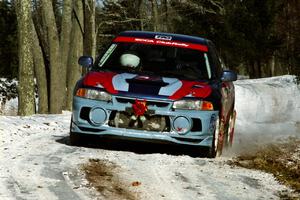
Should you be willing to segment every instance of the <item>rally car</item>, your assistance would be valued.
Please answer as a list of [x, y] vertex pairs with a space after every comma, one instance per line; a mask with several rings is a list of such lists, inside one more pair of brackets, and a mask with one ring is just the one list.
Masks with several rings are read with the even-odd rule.
[[222, 152], [223, 146], [231, 146], [233, 139], [235, 117], [234, 102], [235, 98], [233, 82], [237, 79], [237, 75], [232, 71], [223, 69], [213, 43], [209, 40], [198, 37], [177, 34], [139, 31], [125, 31], [116, 36], [106, 51], [93, 62], [93, 58], [88, 56], [79, 57], [79, 64], [88, 69], [88, 73], [77, 82], [74, 92], [73, 105], [70, 133], [70, 143], [76, 145], [80, 144], [83, 135], [90, 134], [105, 136], [115, 136], [120, 138], [146, 141], [171, 143], [196, 146], [200, 149], [208, 149], [208, 157], [214, 157]]

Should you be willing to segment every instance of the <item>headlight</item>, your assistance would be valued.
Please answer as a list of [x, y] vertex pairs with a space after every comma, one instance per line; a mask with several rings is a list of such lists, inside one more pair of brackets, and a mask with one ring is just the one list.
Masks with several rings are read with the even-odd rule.
[[77, 90], [76, 95], [77, 96], [90, 99], [105, 101], [107, 101], [107, 102], [112, 100], [112, 96], [106, 92], [102, 91], [100, 91], [92, 89], [81, 88]]
[[211, 102], [198, 100], [181, 100], [179, 101], [175, 101], [173, 104], [173, 108], [176, 109], [193, 110], [213, 110], [213, 104]]

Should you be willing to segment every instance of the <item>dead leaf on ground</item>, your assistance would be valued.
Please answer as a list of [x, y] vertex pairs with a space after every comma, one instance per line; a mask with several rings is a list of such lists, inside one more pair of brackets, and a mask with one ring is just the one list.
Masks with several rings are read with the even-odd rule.
[[134, 183], [133, 181], [131, 185], [133, 186], [137, 186], [141, 185], [141, 182], [137, 181], [134, 181]]

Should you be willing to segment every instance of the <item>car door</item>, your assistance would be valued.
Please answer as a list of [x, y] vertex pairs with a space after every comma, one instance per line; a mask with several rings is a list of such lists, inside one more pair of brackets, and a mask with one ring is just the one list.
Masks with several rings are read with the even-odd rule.
[[221, 119], [225, 121], [226, 122], [228, 118], [231, 111], [234, 99], [234, 86], [232, 82], [227, 82], [221, 81], [221, 79], [224, 68], [221, 63], [221, 59], [220, 59], [214, 46], [212, 43], [209, 43], [210, 53], [214, 66], [214, 68], [216, 76], [220, 83], [221, 102], [220, 115]]

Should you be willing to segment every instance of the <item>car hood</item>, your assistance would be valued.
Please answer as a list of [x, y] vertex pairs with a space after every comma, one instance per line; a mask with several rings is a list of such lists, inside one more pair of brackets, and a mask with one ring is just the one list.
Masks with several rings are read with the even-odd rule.
[[83, 85], [90, 87], [104, 88], [108, 92], [112, 94], [117, 94], [120, 92], [125, 92], [139, 96], [149, 95], [153, 96], [162, 97], [166, 97], [172, 100], [178, 100], [185, 97], [189, 97], [206, 98], [211, 94], [212, 90], [211, 86], [204, 82], [194, 81], [180, 80], [176, 78], [172, 78], [155, 76], [141, 75], [130, 73], [101, 72], [89, 72], [83, 79]]

